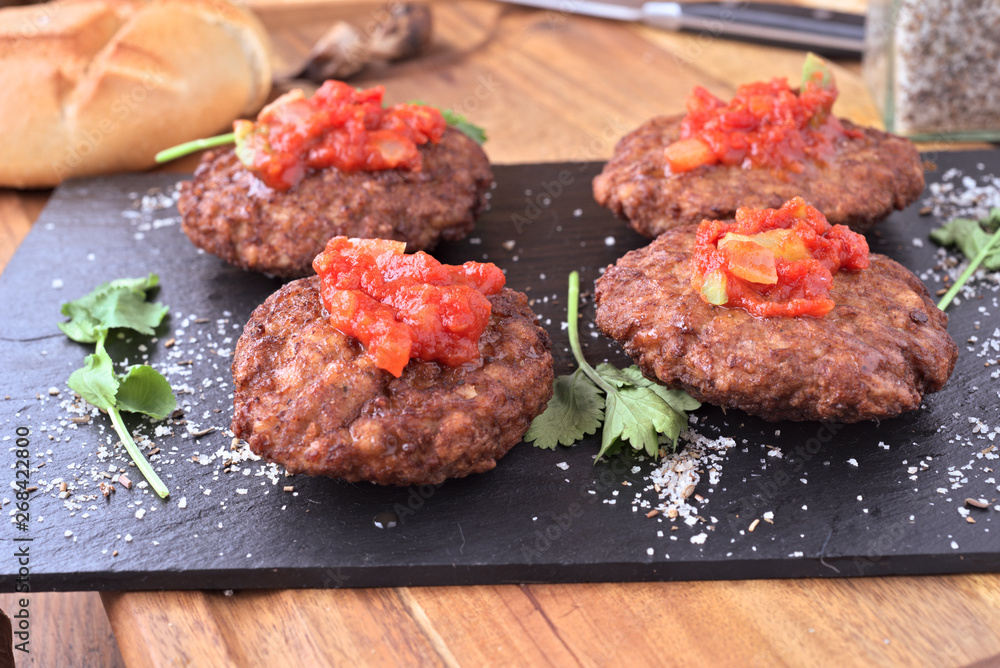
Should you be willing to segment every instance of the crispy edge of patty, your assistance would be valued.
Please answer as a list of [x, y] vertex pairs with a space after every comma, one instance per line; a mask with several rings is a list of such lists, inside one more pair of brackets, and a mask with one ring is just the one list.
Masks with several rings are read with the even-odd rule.
[[690, 285], [696, 225], [669, 230], [644, 248], [626, 254], [596, 282], [597, 325], [603, 333], [619, 342], [647, 375], [709, 404], [738, 409], [771, 420], [833, 420], [847, 422], [890, 417], [918, 408], [924, 394], [941, 390], [954, 369], [959, 349], [946, 330], [948, 316], [935, 307], [925, 286], [905, 267], [882, 255], [870, 253], [871, 266], [864, 271], [835, 273], [830, 295], [837, 305], [826, 317], [758, 318], [739, 308], [716, 307], [705, 303]]
[[508, 289], [490, 298], [492, 309], [490, 324], [480, 341], [481, 363], [450, 368], [432, 362], [410, 361], [399, 379], [376, 367], [358, 342], [333, 328], [320, 301], [318, 277], [314, 276], [285, 284], [254, 311], [237, 345], [232, 367], [235, 386], [233, 432], [246, 440], [255, 453], [285, 466], [289, 472], [336, 477], [349, 481], [366, 480], [385, 485], [423, 485], [490, 470], [503, 455], [520, 442], [534, 417], [543, 411], [552, 394], [553, 374], [548, 334], [536, 322], [524, 294]]
[[205, 153], [191, 181], [181, 182], [178, 208], [182, 216], [182, 230], [196, 246], [232, 265], [288, 279], [312, 274], [311, 262], [332, 236], [393, 239], [407, 242], [408, 251], [431, 250], [441, 239], [453, 241], [466, 237], [487, 205], [486, 194], [494, 181], [488, 158], [480, 146], [460, 132], [449, 127], [439, 143], [418, 147], [424, 159], [421, 171], [393, 170], [348, 173], [331, 167], [309, 174], [293, 189], [283, 193], [267, 187], [241, 164], [232, 148]]
[[917, 199], [924, 190], [923, 164], [915, 146], [907, 139], [871, 128], [861, 128], [846, 120], [840, 120], [845, 127], [863, 132], [861, 139], [846, 138], [838, 141], [834, 157], [825, 166], [809, 160], [800, 174], [769, 168], [746, 169], [719, 165], [702, 166], [688, 172], [670, 173], [665, 163], [664, 148], [678, 138], [682, 115], [653, 118], [626, 135], [617, 144], [613, 156], [593, 182], [593, 191], [596, 201], [627, 221], [640, 234], [652, 238], [671, 228], [700, 222], [704, 219], [733, 219], [737, 207], [776, 208], [794, 196], [801, 196], [826, 215], [831, 224], [845, 224], [862, 234], [897, 209], [902, 209]]

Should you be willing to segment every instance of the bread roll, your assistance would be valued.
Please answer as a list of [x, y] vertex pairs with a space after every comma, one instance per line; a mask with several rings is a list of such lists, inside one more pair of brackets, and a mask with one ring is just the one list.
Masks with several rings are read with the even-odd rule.
[[46, 4], [0, 9], [0, 187], [52, 187], [66, 178], [145, 169], [153, 165], [155, 152], [179, 143], [231, 130], [231, 120], [258, 111], [270, 92], [271, 72], [268, 38], [261, 24], [250, 11], [223, 0], [57, 0]]

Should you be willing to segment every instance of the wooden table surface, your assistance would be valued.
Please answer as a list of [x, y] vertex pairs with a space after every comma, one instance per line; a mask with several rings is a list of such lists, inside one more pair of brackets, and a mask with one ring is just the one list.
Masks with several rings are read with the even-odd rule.
[[[637, 665], [693, 663], [707, 665], [1000, 665], [1000, 574], [983, 575], [760, 581], [545, 585], [277, 591], [241, 590], [228, 596], [218, 592], [181, 591], [32, 594], [32, 652], [19, 666], [216, 666], [386, 664], [423, 665]], [[483, 1], [433, 4], [436, 38], [428, 56], [364, 73], [358, 84], [385, 83], [391, 101], [418, 99], [458, 109], [489, 130], [488, 152], [495, 163], [607, 159], [618, 136], [655, 114], [682, 111], [685, 96], [696, 83], [727, 97], [738, 83], [776, 76], [797, 77], [804, 54], [534, 9], [519, 8]], [[306, 48], [329, 19], [353, 17], [371, 21], [373, 6], [363, 2], [276, 4], [253, 4], [274, 36], [278, 65], [286, 65]], [[0, 190], [0, 270], [5, 265], [51, 193]], [[845, 62], [836, 71], [842, 93], [836, 113], [864, 124], [879, 122], [861, 81], [859, 62]], [[809, 3], [863, 10], [864, 2], [830, 2]], [[17, 607], [13, 594], [1, 594], [0, 607], [10, 612]]]

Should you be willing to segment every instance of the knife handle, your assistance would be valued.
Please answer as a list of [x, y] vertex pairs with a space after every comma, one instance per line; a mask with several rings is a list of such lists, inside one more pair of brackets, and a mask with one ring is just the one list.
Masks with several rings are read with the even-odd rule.
[[864, 15], [772, 3], [729, 2], [677, 3], [671, 2], [648, 2], [643, 5], [644, 22], [653, 25], [718, 36], [730, 37], [752, 42], [807, 50], [828, 56], [857, 58], [863, 50], [865, 20]]

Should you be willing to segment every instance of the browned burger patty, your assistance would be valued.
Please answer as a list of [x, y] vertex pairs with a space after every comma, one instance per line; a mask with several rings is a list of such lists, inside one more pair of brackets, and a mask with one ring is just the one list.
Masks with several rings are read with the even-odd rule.
[[236, 347], [233, 371], [235, 385], [233, 431], [248, 442], [253, 451], [293, 472], [396, 485], [431, 484], [492, 469], [499, 458], [520, 441], [534, 417], [543, 411], [552, 393], [553, 375], [548, 334], [538, 326], [524, 294], [507, 289], [489, 299], [492, 304], [491, 320], [479, 343], [482, 363], [451, 368], [432, 362], [410, 361], [399, 379], [376, 367], [357, 341], [332, 328], [319, 295], [320, 278], [314, 276], [287, 283], [254, 311]]
[[824, 317], [754, 317], [743, 309], [710, 306], [689, 286], [694, 267], [691, 254], [697, 225], [670, 230], [644, 248], [626, 254], [596, 282], [597, 324], [602, 332], [620, 342], [646, 375], [674, 388], [682, 389], [701, 401], [748, 412], [770, 420], [833, 420], [847, 422], [889, 417], [918, 407], [924, 394], [941, 390], [954, 368], [959, 350], [946, 331], [947, 316], [936, 308], [923, 284], [910, 271], [883, 255], [871, 254], [868, 270], [835, 273], [830, 294], [837, 306]]
[[420, 146], [423, 162], [421, 171], [389, 170], [370, 172], [345, 172], [330, 167], [307, 176], [294, 188], [284, 193], [269, 188], [245, 168], [232, 149], [209, 152], [201, 161], [192, 180], [181, 184], [178, 208], [183, 217], [182, 229], [195, 245], [235, 266], [288, 278], [310, 275], [312, 259], [323, 250], [328, 239], [338, 235], [361, 238], [380, 238], [407, 241], [407, 251], [430, 250], [440, 239], [460, 240], [472, 229], [476, 218], [486, 206], [486, 193], [494, 181], [488, 160], [480, 146], [460, 132], [448, 127], [440, 143]]
[[704, 219], [732, 219], [738, 207], [777, 208], [794, 196], [801, 196], [825, 215], [831, 224], [844, 224], [862, 233], [897, 209], [902, 209], [920, 196], [924, 188], [923, 166], [917, 150], [909, 140], [870, 128], [859, 128], [848, 121], [842, 121], [845, 128], [860, 129], [863, 138], [838, 140], [835, 155], [825, 164], [807, 162], [803, 171], [797, 174], [771, 168], [746, 169], [719, 165], [703, 166], [681, 173], [671, 173], [664, 157], [664, 147], [678, 139], [681, 116], [654, 118], [622, 138], [617, 145], [613, 156], [593, 182], [594, 196], [598, 203], [610, 209], [642, 235], [653, 238], [671, 228], [700, 222]]

